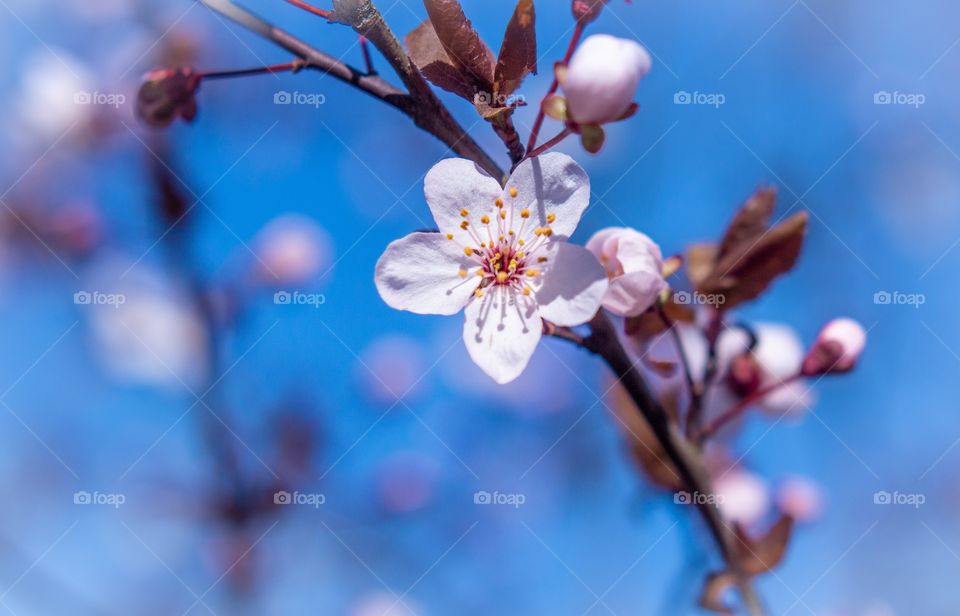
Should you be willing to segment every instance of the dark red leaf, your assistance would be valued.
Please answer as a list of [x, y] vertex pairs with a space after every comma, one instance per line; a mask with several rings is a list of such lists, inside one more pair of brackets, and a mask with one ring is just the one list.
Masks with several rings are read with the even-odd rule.
[[474, 29], [457, 0], [423, 0], [437, 36], [452, 62], [477, 86], [477, 90], [483, 92], [491, 92], [493, 88], [493, 77], [495, 62], [493, 54]]
[[754, 299], [767, 289], [776, 278], [792, 269], [798, 258], [803, 245], [808, 219], [806, 211], [799, 213], [773, 227], [769, 227], [775, 200], [775, 192], [770, 189], [760, 189], [737, 212], [718, 247], [699, 246], [688, 252], [688, 275], [699, 292], [716, 297], [718, 309], [728, 310], [743, 302]]
[[435, 85], [473, 102], [475, 93], [475, 87], [471, 82], [452, 61], [440, 41], [430, 20], [426, 20], [404, 38], [411, 59], [425, 77]]
[[494, 76], [495, 90], [498, 97], [506, 97], [515, 91], [527, 74], [537, 72], [537, 54], [534, 0], [519, 0], [504, 35], [499, 54]]

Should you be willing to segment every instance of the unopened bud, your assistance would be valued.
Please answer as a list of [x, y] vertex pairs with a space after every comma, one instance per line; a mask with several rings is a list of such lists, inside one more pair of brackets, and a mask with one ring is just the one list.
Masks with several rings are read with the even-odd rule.
[[866, 340], [866, 332], [858, 322], [847, 318], [840, 318], [829, 322], [821, 331], [803, 363], [803, 373], [808, 376], [831, 373], [840, 373], [849, 371], [854, 367], [865, 346]]
[[161, 69], [148, 72], [138, 93], [137, 104], [137, 114], [145, 123], [158, 127], [167, 127], [179, 117], [190, 123], [195, 117], [197, 112], [195, 94], [201, 79], [190, 67], [181, 67], [174, 69]]

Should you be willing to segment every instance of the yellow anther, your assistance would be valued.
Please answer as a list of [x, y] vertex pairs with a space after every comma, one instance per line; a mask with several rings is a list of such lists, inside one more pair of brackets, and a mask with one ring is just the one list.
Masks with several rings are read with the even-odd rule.
[[486, 248], [487, 244], [484, 242], [481, 243], [481, 248]]
[[489, 216], [485, 215], [481, 217], [481, 222], [484, 224], [489, 224], [490, 220]]
[[546, 220], [548, 223], [553, 223], [556, 219], [556, 215], [553, 213], [551, 213], [547, 215]]
[[515, 234], [513, 230], [509, 230], [507, 235], [514, 236]]
[[537, 259], [538, 263], [544, 263], [548, 261], [548, 258], [546, 257], [540, 257]]
[[526, 275], [531, 278], [535, 278], [539, 275], [539, 271], [535, 269], [530, 269], [526, 270]]
[[552, 232], [552, 228], [548, 227], [543, 227], [542, 230], [543, 236], [544, 234], [547, 238], [548, 237], [552, 236], [553, 230]]
[[498, 198], [495, 199], [495, 204], [498, 208], [502, 208], [504, 204], [503, 199], [498, 197]]
[[526, 286], [525, 285], [523, 289], [523, 293], [525, 296], [529, 296], [531, 294], [531, 290], [530, 287]]
[[469, 215], [469, 211], [465, 208], [460, 211], [460, 215], [463, 217], [467, 217]]
[[474, 295], [478, 298], [482, 298], [484, 294], [483, 290], [479, 288], [477, 290], [476, 288]]
[[448, 240], [452, 240], [454, 237], [455, 236], [451, 233], [447, 233], [446, 236], [446, 237]]
[[516, 258], [518, 259], [522, 259], [524, 257], [524, 253], [522, 252], [517, 252], [516, 254]]
[[499, 272], [497, 275], [497, 279], [499, 283], [505, 283], [509, 276], [506, 272]]
[[518, 192], [518, 191], [515, 187], [511, 187], [509, 190], [509, 192], [510, 196], [514, 198], [517, 196]]
[[534, 235], [539, 236], [541, 236], [543, 233], [544, 232], [542, 228], [538, 227], [534, 230]]
[[471, 247], [465, 247], [464, 250], [466, 256], [472, 256], [475, 250]]
[[461, 229], [466, 230], [469, 226], [469, 222], [465, 220], [461, 222], [460, 227]]
[[506, 210], [501, 209], [500, 212], [500, 217], [501, 219], [505, 219], [507, 215], [507, 214]]
[[494, 270], [497, 271], [501, 270], [502, 269], [502, 265], [498, 262], [495, 262], [493, 265]]
[[505, 239], [503, 235], [499, 235], [498, 238], [498, 240], [502, 242]]
[[514, 259], [515, 260], [511, 260], [509, 264], [509, 269], [512, 271], [516, 269], [518, 264], [517, 265], [517, 261]]
[[522, 209], [520, 213], [521, 217], [525, 219], [530, 217], [530, 213], [529, 209], [525, 208], [523, 209]]
[[518, 242], [518, 243], [520, 246], [524, 246], [525, 242], [523, 239], [519, 239]]
[[466, 270], [460, 269], [458, 273], [461, 278], [466, 278], [468, 274], [468, 273]]
[[482, 267], [480, 268], [478, 268], [475, 273], [477, 276], [482, 277], [484, 276], [484, 271]]

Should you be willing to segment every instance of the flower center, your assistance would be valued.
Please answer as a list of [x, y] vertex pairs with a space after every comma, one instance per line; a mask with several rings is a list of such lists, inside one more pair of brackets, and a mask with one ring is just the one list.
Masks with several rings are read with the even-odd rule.
[[[469, 237], [469, 243], [463, 248], [466, 255], [475, 259], [477, 267], [471, 272], [461, 269], [460, 276], [464, 278], [473, 275], [480, 277], [481, 281], [475, 293], [477, 297], [482, 297], [486, 288], [513, 288], [529, 296], [532, 290], [529, 284], [540, 276], [543, 265], [547, 263], [548, 257], [536, 255], [550, 240], [554, 232], [549, 225], [557, 219], [553, 213], [546, 215], [547, 226], [540, 227], [530, 220], [531, 214], [529, 208], [519, 208], [514, 200], [518, 195], [518, 190], [512, 186], [507, 192], [510, 198], [510, 205], [506, 204], [503, 198], [499, 198], [477, 219], [466, 207], [460, 211], [461, 220], [460, 229]], [[447, 233], [446, 237], [450, 240], [456, 239], [453, 233]]]

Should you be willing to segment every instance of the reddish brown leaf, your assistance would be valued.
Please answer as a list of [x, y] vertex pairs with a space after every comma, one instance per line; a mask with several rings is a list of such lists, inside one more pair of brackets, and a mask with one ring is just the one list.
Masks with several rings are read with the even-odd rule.
[[771, 188], [763, 188], [756, 191], [737, 212], [728, 227], [720, 244], [718, 256], [718, 262], [742, 251], [760, 237], [767, 230], [776, 202], [776, 191]]
[[804, 211], [771, 228], [768, 228], [774, 205], [775, 192], [769, 189], [761, 189], [748, 200], [735, 216], [718, 247], [697, 246], [688, 252], [688, 274], [699, 292], [718, 297], [717, 305], [719, 309], [728, 310], [743, 302], [756, 298], [778, 277], [792, 269], [800, 255], [809, 217]]
[[688, 306], [680, 305], [675, 303], [672, 295], [662, 304], [661, 309], [667, 318], [666, 322], [655, 309], [651, 309], [635, 317], [627, 317], [625, 321], [625, 333], [644, 342], [666, 331], [669, 323], [692, 323], [694, 319], [694, 313]]
[[770, 571], [777, 567], [783, 560], [791, 535], [794, 522], [793, 518], [787, 515], [783, 515], [777, 521], [762, 537], [755, 539], [750, 538], [742, 527], [735, 525], [735, 532], [737, 537], [736, 548], [738, 562], [745, 573], [752, 575], [756, 575]]
[[706, 578], [699, 602], [701, 607], [705, 609], [720, 614], [731, 615], [735, 612], [726, 605], [724, 599], [724, 595], [736, 585], [736, 577], [731, 571], [720, 571], [709, 574]]
[[519, 0], [505, 32], [494, 74], [495, 92], [499, 98], [505, 98], [514, 92], [528, 73], [537, 73], [537, 54], [534, 0]]
[[492, 53], [473, 28], [457, 0], [424, 0], [425, 6], [438, 38], [453, 64], [459, 68], [481, 92], [492, 92], [495, 61]]
[[686, 263], [687, 269], [687, 276], [694, 288], [699, 289], [707, 278], [711, 275], [715, 268], [717, 255], [719, 250], [715, 244], [709, 244], [705, 243], [691, 246], [687, 249]]
[[440, 41], [430, 20], [426, 20], [404, 38], [411, 59], [425, 77], [435, 85], [445, 90], [458, 95], [472, 102], [474, 97], [475, 87], [470, 81], [452, 61]]
[[[617, 426], [621, 429], [633, 458], [653, 485], [671, 491], [682, 490], [683, 483], [678, 473], [647, 422], [623, 387], [618, 383], [612, 387], [610, 406], [618, 419]], [[663, 402], [668, 412], [675, 418], [677, 411], [677, 401], [675, 396], [665, 395]]]

